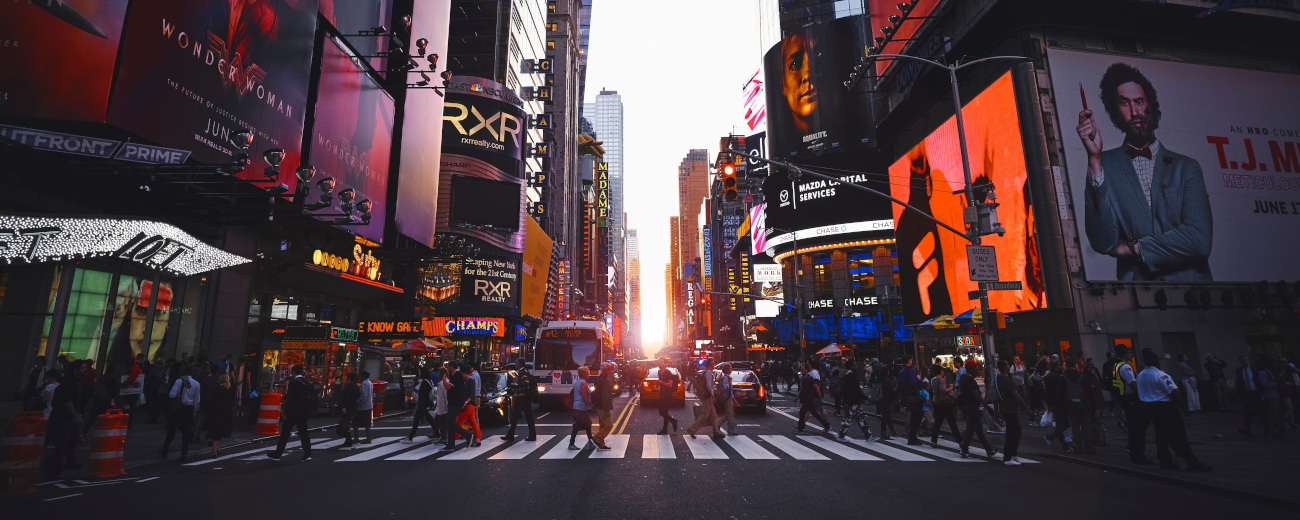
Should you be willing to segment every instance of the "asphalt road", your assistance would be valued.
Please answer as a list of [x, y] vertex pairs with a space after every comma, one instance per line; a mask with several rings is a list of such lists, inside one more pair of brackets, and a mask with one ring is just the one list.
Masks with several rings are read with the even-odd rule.
[[403, 445], [395, 441], [409, 429], [408, 416], [378, 422], [373, 443], [356, 450], [339, 451], [337, 438], [317, 438], [313, 461], [300, 462], [301, 454], [292, 449], [280, 461], [254, 460], [273, 446], [265, 442], [226, 450], [221, 459], [170, 460], [137, 468], [122, 479], [45, 481], [33, 495], [0, 498], [6, 518], [186, 518], [400, 518], [487, 514], [533, 519], [704, 518], [807, 518], [811, 515], [858, 518], [903, 514], [920, 519], [956, 514], [970, 518], [1151, 518], [1169, 515], [1192, 518], [1276, 516], [1279, 511], [1266, 506], [1025, 454], [1029, 463], [1014, 468], [980, 458], [960, 459], [954, 449], [860, 442], [843, 444], [816, 434], [793, 435], [797, 405], [789, 395], [776, 395], [767, 414], [740, 414], [735, 436], [714, 443], [704, 431], [693, 441], [684, 432], [691, 415], [690, 406], [671, 410], [681, 424], [675, 435], [655, 436], [662, 424], [656, 407], [625, 396], [616, 400], [613, 451], [567, 451], [568, 415], [554, 411], [539, 418], [539, 443], [501, 442], [504, 425], [484, 426], [484, 446], [440, 455], [431, 444]]

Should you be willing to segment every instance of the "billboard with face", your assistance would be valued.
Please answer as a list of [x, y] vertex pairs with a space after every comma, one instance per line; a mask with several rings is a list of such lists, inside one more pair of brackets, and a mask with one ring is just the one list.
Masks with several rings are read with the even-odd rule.
[[850, 92], [843, 84], [863, 56], [870, 41], [865, 19], [860, 15], [809, 26], [788, 36], [766, 53], [764, 64], [766, 78], [769, 148], [774, 157], [785, 159], [808, 158], [874, 144], [874, 126], [867, 90], [863, 85]]
[[0, 64], [0, 90], [8, 94], [8, 100], [0, 105], [0, 116], [31, 117], [96, 122], [104, 121], [128, 0], [66, 0], [62, 1], [18, 1], [0, 2]]
[[[444, 109], [444, 97], [436, 90], [411, 88], [406, 93], [402, 140], [407, 145], [401, 146], [398, 179], [397, 199], [394, 220], [398, 232], [430, 247], [434, 244], [439, 191], [439, 178], [443, 127], [441, 119]], [[427, 41], [421, 69], [428, 70], [433, 64], [432, 56], [446, 56], [450, 9], [450, 0], [423, 0], [413, 4], [412, 38], [417, 42], [422, 38]], [[437, 73], [428, 73], [433, 86], [441, 85]], [[419, 74], [408, 74], [413, 81]]]
[[[316, 110], [309, 147], [309, 162], [317, 168], [316, 182], [331, 177], [335, 182], [329, 207], [316, 209], [314, 213], [335, 214], [344, 212], [345, 193], [349, 188], [353, 214], [359, 217], [361, 202], [368, 200], [371, 218], [368, 224], [347, 226], [348, 230], [375, 242], [382, 242], [386, 210], [387, 183], [392, 141], [394, 102], [367, 73], [332, 40], [327, 40], [324, 44]], [[308, 188], [309, 201], [320, 200], [311, 196], [321, 191], [318, 184]]]
[[[182, 2], [171, 0], [134, 0], [131, 5], [120, 52], [120, 62], [107, 121], [165, 147], [193, 150], [192, 158], [203, 163], [231, 162], [236, 150], [229, 140], [232, 135], [248, 130], [255, 136], [251, 148], [255, 160], [264, 149], [279, 148], [286, 151], [279, 180], [292, 190], [297, 183], [293, 171], [299, 166], [317, 11], [317, 1], [221, 0]], [[256, 182], [267, 182], [259, 163], [238, 175]]]
[[[983, 237], [983, 245], [995, 247], [999, 278], [1003, 281], [1021, 281], [1022, 291], [989, 291], [990, 307], [1005, 312], [1044, 308], [1046, 301], [1029, 190], [1028, 178], [1011, 75], [1007, 73], [962, 107], [974, 184], [992, 182], [996, 188], [999, 218], [1007, 233]], [[893, 205], [900, 273], [903, 284], [904, 313], [911, 324], [937, 315], [959, 313], [974, 307], [967, 294], [979, 288], [970, 278], [965, 239], [899, 206]], [[892, 195], [958, 229], [963, 229], [963, 209], [968, 203], [961, 191], [965, 185], [955, 119], [951, 117], [888, 168]]]
[[1205, 282], [1212, 281], [1248, 282], [1269, 279], [1295, 279], [1300, 242], [1278, 238], [1294, 236], [1300, 228], [1295, 215], [1300, 214], [1300, 104], [1300, 76], [1213, 67], [1053, 49], [1049, 54], [1052, 82], [1054, 86], [1085, 274], [1088, 280]]

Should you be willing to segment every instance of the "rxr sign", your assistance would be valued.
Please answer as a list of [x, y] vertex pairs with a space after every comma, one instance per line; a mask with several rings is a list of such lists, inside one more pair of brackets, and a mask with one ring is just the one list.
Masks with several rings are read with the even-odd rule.
[[[444, 121], [451, 123], [461, 135], [472, 137], [481, 130], [486, 130], [494, 140], [504, 142], [508, 133], [511, 137], [511, 141], [517, 145], [520, 141], [520, 133], [523, 127], [519, 118], [503, 112], [499, 112], [485, 118], [474, 106], [467, 106], [461, 103], [447, 102], [445, 108]], [[472, 116], [477, 122], [467, 130], [462, 122]]]
[[511, 282], [507, 281], [495, 282], [496, 281], [478, 279], [474, 281], [473, 294], [485, 302], [504, 303], [511, 297], [512, 286]]

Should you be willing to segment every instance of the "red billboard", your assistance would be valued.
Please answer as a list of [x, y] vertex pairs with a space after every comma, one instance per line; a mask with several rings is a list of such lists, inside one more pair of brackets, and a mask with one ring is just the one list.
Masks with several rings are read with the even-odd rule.
[[238, 176], [255, 182], [283, 182], [292, 189], [296, 184], [295, 170], [299, 165], [317, 13], [317, 0], [214, 0], [187, 2], [171, 0], [133, 0], [124, 32], [117, 76], [108, 113], [108, 122], [163, 146], [192, 150], [195, 161], [215, 163], [230, 162], [237, 151], [228, 139], [239, 132], [250, 131], [255, 136], [250, 149], [254, 159], [260, 159], [262, 151], [278, 147], [286, 152], [278, 181], [267, 181], [260, 160]]
[[[398, 232], [430, 247], [434, 244], [437, 203], [439, 195], [439, 177], [442, 146], [444, 99], [441, 92], [425, 88], [412, 88], [407, 91], [402, 141], [407, 144], [401, 147], [398, 177], [397, 200], [394, 219]], [[419, 54], [418, 42], [422, 39], [427, 40], [424, 58], [417, 57], [418, 70], [432, 70], [431, 55], [446, 56], [450, 11], [450, 0], [423, 0], [414, 4], [412, 32], [414, 54]], [[432, 87], [441, 86], [440, 74], [442, 69], [440, 61], [437, 71], [426, 74]], [[407, 82], [417, 83], [425, 79], [419, 72], [411, 72], [407, 74]]]
[[[881, 49], [881, 54], [905, 54], [904, 49], [909, 45], [921, 26], [941, 0], [901, 0], [869, 0], [870, 23], [873, 37], [883, 37], [889, 40]], [[877, 74], [882, 74], [890, 66], [899, 60], [880, 59], [876, 61]], [[890, 15], [904, 18], [897, 26], [889, 20]], [[881, 29], [886, 27], [893, 29], [893, 34], [887, 36]], [[899, 9], [898, 5], [911, 6], [906, 14]]]
[[[1045, 308], [1046, 301], [1027, 171], [1011, 74], [1007, 73], [962, 107], [973, 183], [994, 183], [999, 217], [1006, 234], [982, 236], [983, 245], [995, 247], [998, 277], [1003, 281], [1021, 281], [1023, 290], [988, 292], [991, 308], [1006, 312]], [[900, 277], [903, 282], [905, 317], [913, 324], [938, 315], [960, 313], [975, 306], [967, 294], [980, 288], [970, 278], [970, 264], [963, 238], [898, 205], [893, 205]], [[963, 229], [963, 211], [968, 203], [962, 191], [965, 185], [955, 120], [952, 116], [888, 168], [892, 195], [958, 229]]]
[[371, 76], [362, 69], [333, 39], [324, 42], [321, 60], [321, 72], [307, 161], [318, 169], [314, 183], [307, 188], [307, 202], [320, 204], [322, 191], [319, 182], [330, 177], [335, 181], [329, 196], [329, 205], [315, 209], [313, 213], [331, 215], [325, 219], [332, 220], [340, 213], [347, 213], [358, 222], [367, 205], [371, 216], [369, 223], [347, 226], [347, 230], [375, 242], [382, 242], [386, 210], [386, 198], [394, 119], [394, 102]]
[[44, 1], [16, 1], [0, 2], [0, 64], [0, 90], [8, 94], [8, 100], [0, 105], [0, 116], [28, 117], [97, 122], [104, 121], [128, 0], [65, 0], [60, 2]]

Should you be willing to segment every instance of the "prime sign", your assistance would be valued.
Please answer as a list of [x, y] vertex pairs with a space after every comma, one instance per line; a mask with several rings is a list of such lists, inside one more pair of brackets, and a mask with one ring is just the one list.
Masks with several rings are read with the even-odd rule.
[[153, 269], [176, 275], [189, 276], [249, 262], [250, 260], [211, 246], [169, 224], [151, 221], [102, 218], [56, 218], [8, 215], [0, 215], [0, 260], [8, 264], [55, 262], [79, 259], [112, 257], [139, 263]]

